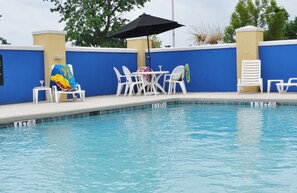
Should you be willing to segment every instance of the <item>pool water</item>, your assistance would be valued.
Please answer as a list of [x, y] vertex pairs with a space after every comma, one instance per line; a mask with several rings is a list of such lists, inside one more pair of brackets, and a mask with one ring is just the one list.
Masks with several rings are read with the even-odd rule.
[[0, 192], [103, 192], [138, 193], [154, 192], [158, 193], [225, 192], [293, 192], [297, 192], [297, 106], [263, 107], [253, 107], [241, 105], [224, 105], [184, 104], [182, 105], [171, 105], [164, 108], [138, 110], [45, 123], [26, 128], [0, 129]]

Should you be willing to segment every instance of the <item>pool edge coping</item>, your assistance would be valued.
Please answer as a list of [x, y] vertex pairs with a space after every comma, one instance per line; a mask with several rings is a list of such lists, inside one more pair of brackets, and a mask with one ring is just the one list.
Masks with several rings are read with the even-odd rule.
[[89, 108], [81, 109], [77, 110], [68, 110], [52, 113], [53, 112], [31, 115], [27, 115], [7, 118], [3, 123], [0, 123], [0, 129], [14, 127], [14, 122], [20, 121], [31, 120], [36, 120], [36, 123], [48, 122], [61, 120], [66, 119], [84, 117], [98, 115], [134, 110], [144, 108], [152, 108], [152, 105], [160, 103], [193, 104], [224, 104], [229, 105], [227, 104], [240, 105], [248, 105], [252, 102], [256, 102], [265, 103], [274, 102], [280, 106], [297, 106], [296, 100], [286, 100], [264, 99], [223, 99], [213, 98], [215, 99], [207, 98], [209, 99], [203, 98], [189, 98], [175, 97], [177, 98], [158, 99], [150, 101], [141, 102], [127, 103], [119, 105], [109, 105], [101, 107]]

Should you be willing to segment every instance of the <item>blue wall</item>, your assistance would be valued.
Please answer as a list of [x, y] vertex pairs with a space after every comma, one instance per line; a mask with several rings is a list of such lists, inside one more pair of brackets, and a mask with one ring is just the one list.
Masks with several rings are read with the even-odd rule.
[[[187, 92], [232, 92], [236, 91], [236, 48], [231, 45], [224, 45], [218, 48], [214, 46], [199, 47], [180, 49], [153, 49], [151, 54], [153, 70], [159, 70], [158, 65], [162, 65], [162, 70], [167, 70], [171, 72], [176, 65], [184, 65], [188, 63], [190, 65], [191, 77], [190, 83], [186, 83]], [[74, 74], [77, 82], [81, 84], [82, 89], [86, 90], [86, 96], [112, 95], [116, 93], [117, 83], [117, 79], [112, 67], [117, 67], [123, 74], [121, 66], [125, 65], [132, 71], [136, 71], [137, 65], [137, 53], [133, 51], [122, 50], [110, 51], [105, 51], [102, 49], [88, 51], [77, 48], [72, 50], [70, 48], [66, 53], [67, 63], [73, 64], [74, 70]], [[33, 50], [0, 49], [0, 53], [3, 57], [4, 85], [0, 85], [0, 104], [4, 104], [28, 102], [32, 102], [32, 88], [40, 85], [39, 80], [44, 79], [44, 58], [43, 50]], [[262, 62], [262, 75], [264, 82], [264, 90], [266, 90], [268, 79], [282, 79], [286, 81], [292, 77], [297, 77], [297, 44], [284, 45], [285, 41], [282, 45], [267, 45], [266, 41], [259, 48], [259, 56]], [[43, 93], [40, 94], [41, 101], [45, 98]], [[272, 85], [272, 91], [276, 91], [275, 85]], [[290, 88], [290, 91], [297, 91], [297, 88]]]
[[177, 51], [159, 52], [155, 52], [151, 53], [152, 69], [157, 70], [160, 63], [162, 66], [162, 70], [167, 70], [171, 72], [176, 65], [182, 65], [189, 64], [190, 68], [191, 79], [190, 83], [186, 83], [186, 87], [188, 92], [223, 92], [236, 91], [236, 86], [237, 82], [236, 77], [236, 48], [221, 48], [217, 49], [203, 49], [199, 50]]
[[[39, 80], [44, 80], [44, 56], [43, 51], [14, 50], [0, 50], [3, 60], [3, 65], [4, 85], [0, 85], [0, 104], [20, 103], [24, 102], [28, 102], [32, 101], [32, 88], [40, 85]], [[39, 98], [43, 99], [46, 97], [42, 93]]]
[[123, 75], [122, 68], [123, 65], [128, 67], [132, 71], [136, 71], [137, 65], [137, 53], [121, 53], [99, 52], [87, 52], [67, 51], [66, 55], [67, 63], [72, 64], [76, 81], [80, 84], [83, 90], [86, 90], [86, 96], [93, 96], [114, 94], [116, 93], [117, 83], [117, 78], [113, 69], [115, 66]]
[[[284, 45], [264, 46], [260, 46], [259, 49], [259, 57], [261, 61], [262, 65], [262, 73], [264, 88], [264, 90], [267, 90], [267, 80], [272, 79], [282, 79], [286, 82], [287, 82], [289, 78], [296, 77], [297, 77], [297, 45], [292, 44], [294, 45]], [[276, 91], [276, 87], [274, 83], [271, 87], [271, 91]], [[296, 87], [291, 87], [290, 86], [289, 91], [297, 91]]]

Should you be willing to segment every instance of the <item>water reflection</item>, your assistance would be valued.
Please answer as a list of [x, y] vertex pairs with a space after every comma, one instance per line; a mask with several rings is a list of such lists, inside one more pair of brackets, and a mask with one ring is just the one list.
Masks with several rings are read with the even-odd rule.
[[259, 142], [261, 136], [261, 132], [262, 124], [263, 117], [261, 109], [253, 108], [239, 108], [237, 112], [237, 119], [238, 139], [238, 143], [239, 145], [244, 147], [246, 145], [254, 145], [256, 146]]
[[239, 148], [238, 157], [238, 164], [236, 164], [238, 173], [242, 181], [242, 186], [252, 186], [256, 184], [260, 180], [257, 174], [258, 169], [261, 157], [260, 146], [261, 137], [262, 131], [261, 131], [263, 123], [263, 116], [261, 108], [240, 108], [237, 112], [237, 143]]

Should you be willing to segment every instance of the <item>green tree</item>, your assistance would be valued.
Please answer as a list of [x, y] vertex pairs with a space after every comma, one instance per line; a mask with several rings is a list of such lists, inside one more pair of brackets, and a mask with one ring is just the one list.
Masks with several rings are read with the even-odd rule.
[[265, 29], [265, 40], [285, 39], [284, 33], [286, 21], [288, 20], [289, 15], [287, 11], [282, 7], [278, 6], [275, 0], [239, 0], [239, 1], [235, 8], [235, 11], [231, 14], [230, 25], [225, 28], [224, 37], [224, 42], [235, 42], [234, 35], [235, 37], [235, 29], [249, 25], [260, 27]]
[[295, 17], [295, 19], [291, 21], [288, 22], [285, 27], [285, 38], [288, 39], [297, 39], [297, 17]]
[[[0, 38], [0, 44], [9, 44], [6, 39], [5, 39], [1, 37]], [[0, 15], [0, 19], [2, 16], [3, 15]]]
[[276, 14], [271, 17], [268, 21], [268, 31], [267, 29], [264, 33], [264, 39], [267, 40], [278, 40], [285, 39], [285, 26], [286, 22], [285, 20], [285, 16], [284, 12], [277, 12]]
[[0, 44], [9, 44], [6, 39], [5, 39], [1, 37], [0, 38]]
[[123, 13], [130, 11], [137, 7], [138, 8], [143, 7], [146, 2], [151, 0], [65, 0], [61, 2], [60, 0], [42, 0], [45, 1], [49, 1], [54, 3], [54, 8], [51, 9], [51, 12], [58, 12], [61, 16], [60, 22], [65, 22], [66, 26], [64, 29], [66, 32], [66, 40], [77, 46], [88, 46], [115, 47], [124, 47], [125, 43], [124, 40], [117, 39], [113, 38], [109, 38], [109, 36], [121, 28], [128, 20], [119, 16]]

